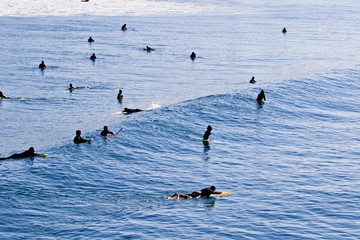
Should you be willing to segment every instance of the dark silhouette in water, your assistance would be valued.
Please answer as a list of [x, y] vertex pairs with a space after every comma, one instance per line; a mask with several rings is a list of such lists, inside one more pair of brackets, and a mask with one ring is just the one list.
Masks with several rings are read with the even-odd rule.
[[121, 29], [122, 31], [126, 31], [127, 29], [127, 25], [125, 24], [123, 25], [122, 25]]
[[47, 67], [44, 62], [45, 61], [41, 61], [40, 65], [39, 63], [39, 68], [43, 70], [44, 69]]
[[142, 50], [149, 52], [154, 51], [154, 49], [148, 46], [145, 46], [147, 47]]
[[122, 90], [119, 90], [117, 97], [118, 100], [121, 101], [123, 99]]
[[250, 81], [251, 84], [253, 84], [257, 81], [255, 81], [255, 77], [253, 76]]
[[140, 112], [144, 110], [139, 109], [134, 109], [124, 108], [123, 113], [128, 114], [135, 113], [136, 112]]
[[76, 87], [74, 87], [70, 82], [68, 90], [71, 91], [75, 90], [76, 89], [78, 88]]
[[0, 91], [0, 99], [9, 99], [9, 97], [7, 97], [2, 93], [4, 92]]
[[91, 143], [91, 140], [88, 140], [81, 137], [81, 131], [79, 130], [76, 131], [76, 136], [74, 138], [74, 140], [73, 140], [75, 144], [86, 143]]
[[283, 34], [286, 34], [287, 32], [287, 30], [285, 26], [282, 31]]
[[210, 197], [211, 195], [211, 194], [215, 193], [216, 187], [214, 186], [212, 186], [208, 188], [205, 188], [199, 191], [195, 191], [191, 193], [187, 194], [182, 194], [176, 193], [170, 196], [171, 199], [186, 199], [195, 198], [206, 197]]
[[94, 52], [90, 58], [93, 62], [94, 61], [96, 60], [96, 56]]
[[261, 102], [266, 101], [266, 99], [265, 95], [264, 90], [261, 90], [259, 94], [258, 95], [256, 101], [257, 99], [258, 103], [263, 103]]
[[208, 141], [211, 133], [212, 129], [211, 125], [208, 125], [207, 129], [204, 134], [203, 136], [203, 140], [206, 141]]
[[31, 146], [28, 150], [21, 153], [17, 153], [12, 155], [8, 157], [2, 158], [0, 158], [0, 160], [13, 159], [22, 158], [26, 158], [39, 156], [43, 156], [44, 155], [35, 153], [35, 149], [32, 147]]
[[88, 40], [89, 43], [95, 42], [94, 41], [91, 36], [90, 36]]
[[115, 135], [113, 132], [108, 130], [108, 126], [104, 126], [103, 130], [100, 134], [101, 136], [114, 135]]
[[191, 60], [195, 60], [196, 59], [196, 55], [195, 52], [192, 52], [190, 56]]

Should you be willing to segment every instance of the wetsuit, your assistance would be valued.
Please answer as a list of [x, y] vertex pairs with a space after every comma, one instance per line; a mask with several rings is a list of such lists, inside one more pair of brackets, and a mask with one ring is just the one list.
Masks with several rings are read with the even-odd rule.
[[139, 109], [134, 109], [124, 108], [123, 112], [128, 114], [143, 111]]
[[104, 130], [99, 134], [102, 136], [107, 136], [109, 134], [114, 135], [114, 133], [112, 131]]
[[83, 138], [80, 136], [75, 136], [73, 141], [74, 141], [75, 144], [85, 143], [90, 141], [91, 140], [87, 140]]
[[267, 101], [266, 100], [266, 99], [264, 91], [261, 91], [258, 95], [258, 96], [256, 100], [259, 102], [261, 102], [263, 100]]
[[26, 151], [25, 151], [21, 153], [17, 153], [5, 158], [0, 158], [0, 160], [2, 160], [14, 158], [16, 159], [17, 158], [26, 158], [38, 156], [39, 155], [29, 150], [28, 150]]

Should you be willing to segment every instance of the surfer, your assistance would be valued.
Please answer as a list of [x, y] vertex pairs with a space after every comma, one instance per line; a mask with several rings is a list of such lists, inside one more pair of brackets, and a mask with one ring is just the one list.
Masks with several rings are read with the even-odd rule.
[[191, 193], [187, 194], [182, 194], [176, 193], [170, 196], [171, 199], [188, 199], [192, 198], [209, 197], [211, 196], [211, 194], [215, 193], [216, 187], [214, 186], [210, 186], [209, 188], [205, 188], [199, 191], [195, 191]]
[[250, 81], [251, 84], [253, 84], [257, 81], [255, 81], [255, 77], [253, 76]]
[[123, 25], [122, 25], [121, 29], [122, 31], [126, 31], [127, 29], [127, 25], [125, 24]]
[[5, 96], [1, 90], [0, 92], [0, 99], [10, 99], [10, 98]]
[[118, 100], [121, 101], [123, 99], [122, 90], [119, 90], [117, 97]]
[[92, 61], [95, 61], [96, 57], [95, 53], [94, 52], [90, 58]]
[[91, 140], [88, 140], [81, 137], [81, 131], [79, 130], [76, 131], [76, 136], [74, 138], [74, 140], [73, 140], [75, 144], [86, 143], [91, 143]]
[[261, 102], [266, 101], [266, 99], [265, 95], [264, 90], [261, 90], [259, 94], [258, 95], [256, 101], [257, 99], [258, 103], [263, 103]]
[[195, 52], [192, 52], [190, 56], [191, 59], [194, 60], [196, 59], [196, 56]]
[[211, 125], [208, 125], [207, 129], [204, 134], [203, 137], [203, 141], [209, 141], [209, 139], [212, 129]]
[[154, 49], [148, 46], [145, 46], [147, 47], [142, 50], [149, 52], [154, 51]]
[[128, 114], [129, 114], [137, 112], [144, 111], [140, 109], [134, 109], [124, 108], [123, 113]]
[[5, 158], [0, 158], [0, 160], [13, 159], [22, 158], [26, 158], [39, 156], [43, 156], [43, 154], [39, 154], [35, 153], [35, 149], [32, 147], [29, 148], [29, 149], [21, 153], [17, 153]]
[[76, 89], [78, 88], [76, 87], [74, 87], [70, 82], [68, 90], [71, 91], [75, 90]]
[[40, 65], [39, 63], [39, 68], [43, 70], [44, 69], [47, 67], [44, 62], [45, 61], [41, 61]]
[[95, 42], [94, 41], [91, 36], [90, 36], [88, 40], [89, 43]]
[[103, 129], [103, 130], [100, 134], [101, 136], [114, 135], [112, 136], [116, 135], [111, 131], [108, 130], [108, 126], [104, 126]]
[[285, 26], [282, 31], [283, 34], [286, 34], [287, 32], [287, 30]]

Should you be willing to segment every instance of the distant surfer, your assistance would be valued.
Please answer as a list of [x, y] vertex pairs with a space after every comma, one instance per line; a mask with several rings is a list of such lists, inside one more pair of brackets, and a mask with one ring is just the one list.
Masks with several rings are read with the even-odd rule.
[[43, 70], [44, 69], [47, 67], [44, 62], [45, 61], [41, 61], [40, 65], [39, 63], [39, 68]]
[[148, 46], [145, 46], [147, 47], [142, 50], [149, 52], [154, 51], [154, 49]]
[[255, 84], [256, 82], [254, 75], [250, 80], [251, 85], [252, 84]]
[[125, 24], [123, 24], [121, 28], [122, 31], [126, 31], [127, 29], [127, 25]]
[[285, 26], [282, 31], [283, 34], [286, 34], [287, 32], [287, 30]]
[[76, 131], [76, 136], [74, 138], [74, 140], [73, 140], [75, 144], [86, 143], [91, 143], [91, 140], [88, 140], [81, 137], [81, 131], [79, 130]]
[[117, 97], [118, 100], [121, 101], [123, 99], [122, 90], [119, 90]]
[[43, 156], [43, 154], [41, 154], [35, 153], [35, 149], [32, 147], [29, 148], [29, 149], [21, 153], [17, 153], [12, 155], [8, 157], [2, 158], [0, 158], [0, 160], [12, 159], [23, 158], [27, 158], [39, 156]]
[[90, 36], [88, 40], [89, 43], [95, 42], [94, 41], [91, 36]]
[[191, 193], [187, 194], [182, 194], [176, 193], [170, 196], [171, 199], [184, 199], [197, 198], [204, 197], [204, 198], [212, 196], [210, 195], [214, 193], [215, 193], [216, 187], [214, 186], [212, 186], [208, 188], [205, 188], [199, 191], [195, 191]]
[[108, 126], [104, 126], [103, 129], [103, 131], [99, 134], [102, 136], [114, 135], [112, 136], [116, 135], [111, 131], [109, 131]]
[[96, 56], [95, 53], [93, 53], [90, 58], [93, 62], [94, 61], [96, 60]]
[[135, 113], [136, 112], [140, 112], [144, 110], [139, 109], [134, 109], [124, 108], [123, 113], [128, 114]]
[[196, 59], [196, 55], [195, 52], [192, 52], [190, 56], [191, 60], [195, 61], [194, 60]]
[[81, 0], [81, 2], [89, 2], [89, 0]]
[[0, 92], [0, 99], [10, 99], [10, 98], [5, 96], [1, 90]]
[[266, 101], [266, 99], [265, 95], [264, 90], [261, 90], [257, 97], [257, 99], [256, 99], [258, 103], [263, 103], [261, 102]]
[[212, 129], [211, 125], [208, 125], [207, 129], [204, 134], [203, 137], [203, 141], [209, 141], [209, 139]]
[[75, 90], [76, 89], [78, 88], [76, 87], [74, 87], [70, 82], [68, 90], [71, 91]]

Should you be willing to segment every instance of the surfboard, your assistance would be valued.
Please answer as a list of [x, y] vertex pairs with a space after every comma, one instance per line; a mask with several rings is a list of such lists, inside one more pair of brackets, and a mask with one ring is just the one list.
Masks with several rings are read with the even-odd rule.
[[222, 192], [217, 192], [210, 195], [210, 197], [214, 197], [225, 196], [229, 195], [231, 192], [229, 191], [224, 191]]
[[44, 154], [40, 154], [41, 157], [45, 158], [49, 155], [45, 153]]

